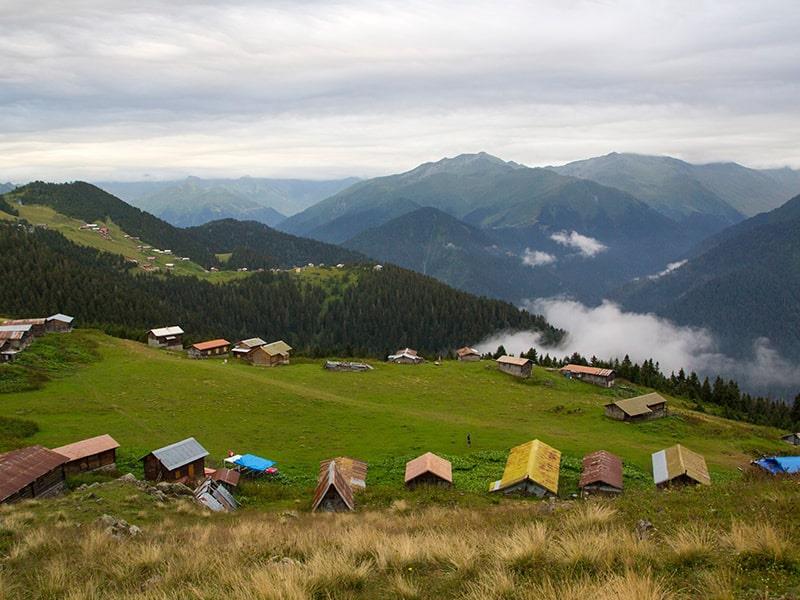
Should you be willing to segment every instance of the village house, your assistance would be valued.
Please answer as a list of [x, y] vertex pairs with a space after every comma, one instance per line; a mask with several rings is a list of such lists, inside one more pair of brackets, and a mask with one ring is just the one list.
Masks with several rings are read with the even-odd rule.
[[59, 313], [52, 315], [46, 319], [46, 330], [48, 333], [55, 332], [59, 333], [70, 332], [73, 330], [74, 326], [74, 317], [73, 317]]
[[601, 450], [589, 454], [584, 457], [582, 463], [582, 473], [579, 482], [579, 487], [582, 496], [597, 495], [615, 495], [623, 492], [623, 464], [621, 458], [609, 452]]
[[31, 318], [29, 319], [23, 319], [7, 320], [2, 323], [2, 326], [30, 326], [30, 334], [34, 337], [41, 337], [47, 332], [46, 328], [47, 326], [45, 318]]
[[169, 327], [151, 329], [148, 333], [148, 345], [154, 347], [170, 350], [183, 350], [183, 343], [182, 338], [184, 331], [178, 326], [171, 326]]
[[0, 503], [9, 503], [24, 499], [53, 496], [63, 491], [65, 486], [65, 472], [64, 465], [68, 459], [60, 454], [39, 445], [35, 445], [0, 454]]
[[786, 442], [792, 445], [800, 446], [800, 432], [796, 433], [792, 433], [784, 436], [783, 435], [781, 439]]
[[480, 353], [476, 350], [470, 347], [463, 347], [456, 350], [457, 360], [465, 362], [469, 362], [480, 361], [481, 357]]
[[34, 338], [31, 332], [31, 325], [0, 325], [0, 344], [3, 348], [3, 352], [9, 352], [9, 360], [13, 358], [12, 354], [15, 354], [27, 348], [32, 342]]
[[322, 462], [318, 478], [318, 482], [312, 502], [312, 512], [320, 511], [327, 512], [345, 512], [355, 510], [353, 489], [346, 480], [334, 460]]
[[143, 457], [145, 479], [152, 481], [186, 481], [193, 482], [204, 477], [205, 457], [209, 454], [194, 438], [190, 437], [179, 442], [155, 450]]
[[419, 356], [416, 350], [409, 348], [406, 348], [399, 350], [394, 354], [388, 356], [387, 361], [398, 364], [419, 364], [425, 361], [421, 356]]
[[251, 361], [254, 365], [268, 367], [283, 365], [288, 365], [290, 362], [290, 353], [292, 348], [282, 340], [262, 345], [255, 349], [251, 357]]
[[189, 357], [198, 359], [219, 356], [227, 355], [230, 348], [230, 342], [224, 339], [217, 339], [194, 344], [188, 349], [187, 353]]
[[410, 461], [406, 464], [405, 475], [405, 486], [412, 489], [420, 485], [432, 485], [444, 487], [448, 487], [452, 486], [452, 467], [450, 461], [428, 452]]
[[109, 435], [105, 434], [52, 449], [69, 460], [64, 466], [67, 475], [100, 469], [114, 469], [116, 465], [116, 450], [120, 445]]
[[605, 416], [616, 420], [634, 422], [660, 418], [667, 416], [668, 412], [667, 407], [667, 401], [657, 393], [653, 392], [648, 394], [632, 398], [619, 400], [605, 405]]
[[516, 493], [540, 497], [557, 495], [560, 466], [561, 452], [538, 440], [533, 440], [512, 449], [509, 454], [502, 479], [494, 482], [489, 487], [489, 492], [501, 492], [505, 494]]
[[609, 388], [614, 386], [615, 380], [615, 372], [611, 369], [579, 365], [569, 364], [560, 369], [560, 372], [567, 377], [576, 379], [602, 387]]
[[233, 347], [232, 352], [233, 356], [247, 361], [252, 363], [252, 358], [255, 351], [262, 346], [266, 345], [266, 342], [260, 338], [256, 337], [240, 341]]
[[499, 369], [504, 372], [519, 378], [529, 378], [531, 375], [533, 367], [533, 363], [530, 359], [524, 358], [519, 358], [511, 356], [501, 356], [496, 361]]
[[655, 485], [660, 488], [669, 487], [675, 485], [693, 485], [697, 484], [710, 485], [711, 481], [707, 466], [704, 457], [679, 444], [652, 454], [652, 466]]

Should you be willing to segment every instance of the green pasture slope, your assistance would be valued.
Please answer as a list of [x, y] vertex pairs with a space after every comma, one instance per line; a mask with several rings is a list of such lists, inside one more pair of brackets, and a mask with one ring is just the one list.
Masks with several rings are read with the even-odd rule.
[[[531, 380], [520, 381], [497, 371], [492, 362], [409, 365], [374, 364], [376, 370], [366, 373], [326, 372], [318, 361], [297, 360], [289, 367], [262, 369], [231, 361], [198, 360], [80, 329], [69, 335], [49, 336], [28, 351], [44, 353], [54, 355], [53, 346], [91, 348], [97, 358], [63, 365], [29, 390], [0, 393], [0, 416], [33, 421], [39, 428], [24, 442], [55, 446], [107, 432], [120, 441], [122, 464], [131, 465], [146, 451], [194, 435], [212, 454], [210, 462], [217, 465], [229, 450], [259, 454], [276, 460], [289, 481], [304, 486], [313, 484], [319, 460], [344, 453], [371, 462], [370, 482], [400, 487], [405, 460], [428, 450], [454, 458], [456, 484], [463, 489], [484, 490], [489, 481], [501, 476], [506, 450], [535, 437], [561, 450], [574, 478], [581, 455], [602, 448], [623, 456], [632, 484], [649, 485], [650, 453], [678, 442], [705, 455], [715, 480], [731, 479], [756, 453], [786, 451], [776, 430], [726, 420], [690, 410], [683, 401], [671, 400], [672, 417], [633, 426], [604, 418], [602, 405], [614, 397], [642, 392], [625, 386], [610, 391], [567, 379], [537, 367]], [[16, 389], [8, 383], [13, 371], [0, 365], [0, 389]], [[574, 482], [562, 477], [563, 495], [574, 491]], [[468, 432], [473, 442], [470, 448], [465, 444]]]

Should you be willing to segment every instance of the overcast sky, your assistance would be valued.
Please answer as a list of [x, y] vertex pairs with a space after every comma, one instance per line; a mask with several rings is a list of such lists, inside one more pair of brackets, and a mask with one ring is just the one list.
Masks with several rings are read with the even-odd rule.
[[667, 154], [695, 162], [733, 160], [751, 166], [800, 166], [800, 4], [797, 0], [589, 2], [402, 2], [152, 2], [4, 0], [0, 7], [0, 180], [135, 179], [194, 175], [240, 175], [322, 177], [353, 175], [366, 176], [406, 170], [424, 161], [480, 150], [530, 165], [556, 164], [615, 151]]

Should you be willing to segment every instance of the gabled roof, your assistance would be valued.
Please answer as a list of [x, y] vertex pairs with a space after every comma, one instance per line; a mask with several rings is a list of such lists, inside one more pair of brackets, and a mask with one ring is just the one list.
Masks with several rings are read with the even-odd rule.
[[466, 347], [459, 348], [455, 353], [460, 357], [471, 355], [476, 355], [480, 356], [479, 352], [473, 348], [464, 346]]
[[620, 400], [604, 405], [607, 406], [616, 406], [629, 416], [640, 416], [652, 412], [650, 407], [658, 404], [667, 403], [665, 399], [656, 392], [651, 393], [632, 398]]
[[26, 325], [42, 325], [46, 324], [46, 318], [29, 318], [27, 319], [22, 319], [6, 320], [1, 324], [5, 326]]
[[432, 474], [452, 484], [452, 467], [450, 461], [442, 458], [430, 452], [428, 452], [410, 461], [406, 464], [405, 475], [405, 483], [406, 483], [426, 473]]
[[601, 450], [589, 454], [584, 457], [582, 463], [583, 470], [579, 483], [579, 487], [582, 488], [588, 485], [603, 483], [621, 490], [623, 487], [623, 464], [621, 458], [607, 451]]
[[614, 370], [610, 369], [579, 365], [569, 364], [560, 369], [560, 371], [581, 374], [585, 374], [603, 377], [614, 375]]
[[353, 511], [354, 507], [353, 491], [350, 485], [348, 484], [334, 460], [329, 460], [322, 463], [323, 466], [320, 471], [319, 477], [312, 504], [312, 511], [316, 511], [329, 490], [333, 488], [349, 509]]
[[0, 332], [20, 332], [24, 333], [30, 331], [33, 325], [29, 324], [11, 324], [8, 323], [0, 325]]
[[554, 494], [558, 491], [561, 452], [538, 440], [533, 440], [512, 449], [509, 454], [502, 479], [494, 483], [490, 487], [491, 492], [505, 489], [527, 480], [534, 482]]
[[186, 439], [158, 449], [151, 452], [161, 463], [164, 467], [170, 471], [193, 462], [210, 454], [196, 441], [194, 436]]
[[292, 350], [292, 347], [280, 339], [279, 341], [274, 342], [260, 346], [262, 350], [271, 356], [282, 354], [286, 354]]
[[180, 335], [185, 334], [181, 327], [177, 326], [171, 326], [160, 328], [152, 329], [147, 333], [151, 333], [157, 337], [163, 337]]
[[234, 511], [238, 508], [239, 504], [227, 489], [217, 481], [207, 478], [197, 487], [194, 493], [196, 499], [208, 508], [216, 512], [230, 512]]
[[76, 460], [118, 448], [120, 445], [107, 433], [102, 435], [80, 441], [53, 449], [53, 451], [58, 453], [66, 457], [71, 461]]
[[256, 337], [255, 338], [251, 338], [240, 341], [236, 346], [251, 349], [259, 347], [266, 345], [266, 342], [260, 338]]
[[56, 320], [67, 323], [71, 323], [75, 318], [61, 313], [57, 313], [47, 318], [47, 321]]
[[25, 326], [28, 329], [20, 329], [21, 326], [8, 326], [8, 328], [0, 327], [0, 340], [19, 340], [24, 338], [26, 334], [30, 332], [30, 325]]
[[416, 350], [405, 348], [406, 349], [399, 350], [394, 354], [388, 356], [389, 361], [395, 360], [399, 358], [407, 358], [413, 361], [418, 361], [420, 362], [424, 359], [420, 356], [419, 356]]
[[230, 345], [230, 342], [224, 339], [209, 340], [211, 341], [200, 342], [192, 345], [192, 347], [200, 351], [208, 350], [216, 348]]
[[667, 482], [684, 475], [701, 484], [710, 485], [710, 477], [704, 457], [678, 444], [664, 450], [654, 453], [652, 457], [653, 474], [656, 485]]
[[366, 487], [366, 480], [368, 468], [368, 463], [348, 457], [336, 457], [336, 458], [320, 462], [320, 474], [327, 468], [330, 461], [336, 462], [337, 468], [346, 482], [352, 487], [357, 487], [363, 489]]
[[533, 363], [530, 359], [518, 357], [514, 357], [505, 355], [498, 358], [495, 362], [502, 364], [506, 364], [518, 366], [525, 366]]
[[3, 501], [54, 469], [67, 462], [67, 458], [40, 445], [36, 445], [0, 454], [0, 501]]

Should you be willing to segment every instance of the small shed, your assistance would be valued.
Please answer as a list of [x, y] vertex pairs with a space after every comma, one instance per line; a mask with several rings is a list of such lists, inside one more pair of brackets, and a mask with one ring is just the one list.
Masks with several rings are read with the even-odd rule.
[[21, 351], [31, 344], [34, 338], [32, 331], [32, 326], [28, 324], [21, 325], [0, 325], [0, 342], [4, 342], [4, 349], [7, 351], [12, 350], [17, 351]]
[[69, 460], [65, 465], [65, 471], [67, 475], [104, 468], [111, 469], [115, 468], [116, 458], [116, 450], [120, 446], [110, 435], [105, 434], [52, 449]]
[[74, 317], [62, 314], [63, 313], [58, 313], [46, 318], [46, 332], [56, 332], [58, 333], [71, 332], [74, 327]]
[[667, 416], [668, 412], [667, 407], [667, 401], [656, 392], [628, 399], [619, 400], [605, 405], [605, 413], [607, 417], [617, 420], [634, 422], [660, 418]]
[[584, 457], [582, 463], [582, 472], [579, 484], [579, 488], [583, 496], [599, 494], [604, 495], [615, 495], [623, 492], [623, 464], [621, 458], [607, 451], [601, 450], [589, 454]]
[[312, 503], [312, 511], [337, 512], [345, 512], [354, 510], [354, 496], [352, 487], [347, 481], [334, 460], [322, 462]]
[[657, 487], [662, 488], [677, 485], [693, 485], [697, 484], [710, 485], [711, 481], [707, 466], [704, 457], [679, 444], [652, 454], [652, 461], [654, 481]]
[[504, 372], [519, 378], [528, 378], [532, 375], [533, 363], [530, 359], [518, 357], [508, 356], [500, 356], [496, 361], [499, 369]]
[[558, 492], [561, 452], [538, 440], [533, 440], [511, 449], [502, 478], [489, 485], [489, 492], [501, 492], [505, 494], [518, 493], [525, 495], [534, 495], [538, 497], [555, 496]]
[[9, 503], [24, 499], [53, 496], [63, 491], [65, 486], [65, 474], [64, 465], [68, 459], [62, 455], [39, 445], [35, 445], [0, 454], [0, 503]]
[[365, 363], [345, 361], [334, 361], [326, 360], [323, 366], [325, 370], [337, 371], [341, 371], [364, 372], [373, 370], [372, 366]]
[[387, 361], [399, 364], [419, 364], [425, 361], [423, 357], [419, 356], [416, 350], [409, 348], [405, 348], [399, 350], [394, 354], [388, 356]]
[[251, 361], [254, 365], [268, 367], [283, 365], [289, 365], [290, 361], [290, 353], [292, 349], [288, 344], [282, 340], [262, 345], [253, 352]]
[[800, 432], [795, 433], [791, 433], [782, 437], [781, 439], [786, 442], [792, 445], [796, 446], [800, 446]]
[[320, 472], [327, 468], [327, 464], [331, 461], [335, 462], [339, 471], [345, 480], [352, 488], [365, 489], [368, 466], [366, 462], [349, 457], [338, 457], [324, 461], [320, 465]]
[[766, 457], [752, 462], [752, 464], [774, 475], [795, 475], [800, 474], [800, 456], [777, 456], [773, 457]]
[[211, 510], [215, 512], [233, 512], [238, 509], [239, 504], [228, 489], [222, 483], [211, 478], [205, 478], [194, 491], [194, 496], [197, 501]]
[[572, 364], [568, 364], [560, 369], [560, 372], [567, 377], [576, 379], [602, 387], [609, 388], [614, 386], [615, 380], [615, 371], [611, 369]]
[[219, 356], [223, 356], [228, 354], [230, 347], [230, 342], [224, 339], [216, 339], [194, 344], [188, 349], [187, 353], [189, 357], [198, 359]]
[[448, 487], [452, 486], [452, 467], [450, 461], [440, 457], [430, 452], [424, 454], [410, 461], [406, 464], [405, 475], [405, 485], [412, 489], [420, 485], [432, 485], [444, 487]]
[[265, 341], [258, 337], [242, 340], [236, 344], [231, 351], [234, 357], [251, 362], [255, 351], [262, 346], [266, 345]]
[[145, 479], [152, 481], [196, 481], [204, 476], [205, 458], [209, 454], [194, 438], [190, 437], [179, 442], [155, 450], [143, 457]]
[[475, 362], [481, 360], [481, 356], [479, 352], [473, 348], [464, 346], [456, 351], [457, 360], [465, 362]]
[[169, 350], [183, 350], [183, 342], [182, 338], [184, 331], [178, 326], [170, 326], [161, 328], [151, 329], [148, 333], [148, 345]]
[[13, 361], [21, 351], [20, 350], [12, 349], [9, 341], [5, 339], [0, 339], [0, 363]]
[[5, 326], [20, 326], [29, 325], [31, 335], [35, 337], [39, 337], [43, 335], [47, 332], [47, 322], [45, 318], [29, 318], [25, 319], [6, 320], [1, 324]]

